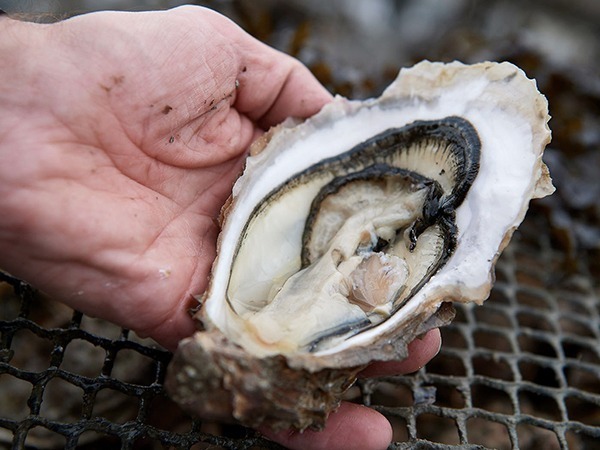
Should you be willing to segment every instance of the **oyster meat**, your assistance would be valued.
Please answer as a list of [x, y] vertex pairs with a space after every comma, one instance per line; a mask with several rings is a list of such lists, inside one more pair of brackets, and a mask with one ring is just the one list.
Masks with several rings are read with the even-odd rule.
[[554, 190], [541, 154], [549, 139], [547, 102], [521, 70], [509, 63], [447, 64], [424, 62], [402, 71], [380, 98], [359, 102], [338, 97], [315, 116], [297, 125], [289, 121], [273, 129], [254, 144], [244, 172], [222, 214], [222, 229], [210, 282], [197, 318], [203, 330], [182, 341], [170, 367], [166, 385], [173, 399], [195, 415], [223, 420], [234, 419], [251, 426], [320, 428], [361, 369], [371, 362], [406, 358], [406, 345], [417, 336], [452, 319], [451, 302], [484, 302], [492, 288], [494, 263], [526, 213], [530, 199], [547, 195]]

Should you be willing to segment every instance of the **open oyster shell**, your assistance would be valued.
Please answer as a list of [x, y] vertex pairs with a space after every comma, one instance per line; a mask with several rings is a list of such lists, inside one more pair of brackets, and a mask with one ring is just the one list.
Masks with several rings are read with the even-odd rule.
[[371, 362], [406, 358], [406, 345], [417, 336], [452, 319], [451, 301], [482, 303], [490, 293], [495, 262], [526, 213], [530, 199], [550, 194], [554, 189], [541, 155], [550, 138], [546, 100], [520, 69], [508, 63], [450, 64], [423, 62], [401, 72], [380, 98], [361, 102], [337, 98], [316, 115], [300, 124], [286, 123], [270, 131], [254, 145], [243, 175], [235, 184], [232, 197], [223, 210], [222, 227], [210, 283], [197, 318], [205, 329], [182, 341], [170, 367], [166, 385], [173, 398], [184, 408], [203, 417], [225, 420], [231, 418], [251, 426], [320, 428], [361, 369]]

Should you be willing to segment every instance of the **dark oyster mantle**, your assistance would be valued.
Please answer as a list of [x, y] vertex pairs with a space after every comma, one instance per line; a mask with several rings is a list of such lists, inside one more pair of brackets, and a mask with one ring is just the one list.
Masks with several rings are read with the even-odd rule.
[[285, 124], [273, 129], [255, 145], [245, 171], [224, 210], [217, 257], [201, 311], [196, 315], [204, 329], [181, 343], [170, 368], [166, 385], [173, 398], [191, 413], [220, 420], [235, 419], [251, 426], [320, 428], [361, 369], [371, 362], [405, 358], [407, 344], [420, 334], [451, 319], [448, 301], [483, 302], [490, 292], [495, 261], [526, 213], [530, 199], [550, 194], [553, 188], [541, 155], [550, 137], [546, 102], [531, 80], [512, 64], [483, 63], [472, 66], [423, 62], [403, 71], [379, 99], [356, 102], [338, 98], [313, 117], [296, 126]]

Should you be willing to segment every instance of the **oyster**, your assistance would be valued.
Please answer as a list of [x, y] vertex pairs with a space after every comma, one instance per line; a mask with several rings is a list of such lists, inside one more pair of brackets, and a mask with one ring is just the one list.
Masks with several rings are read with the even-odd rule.
[[316, 115], [300, 124], [287, 122], [270, 131], [253, 146], [244, 174], [236, 183], [230, 200], [223, 210], [222, 227], [210, 283], [197, 318], [205, 329], [182, 341], [170, 367], [166, 385], [173, 398], [184, 408], [205, 418], [234, 419], [251, 426], [320, 428], [361, 369], [371, 362], [406, 358], [406, 345], [417, 336], [452, 319], [451, 301], [483, 303], [492, 288], [494, 263], [524, 216], [530, 199], [547, 195], [554, 190], [541, 154], [549, 139], [547, 102], [521, 70], [509, 63], [447, 64], [424, 62], [403, 71], [380, 98], [361, 102], [337, 98]]

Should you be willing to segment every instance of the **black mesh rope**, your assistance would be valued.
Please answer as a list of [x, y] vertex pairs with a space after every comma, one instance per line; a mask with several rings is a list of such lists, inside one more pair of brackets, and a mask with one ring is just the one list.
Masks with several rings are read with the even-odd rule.
[[[162, 411], [151, 411], [154, 400], [165, 396], [162, 384], [166, 367], [172, 355], [167, 351], [128, 340], [129, 330], [122, 330], [118, 339], [111, 339], [81, 329], [82, 314], [74, 311], [69, 322], [60, 328], [45, 328], [29, 317], [31, 309], [37, 307], [41, 301], [29, 285], [0, 272], [0, 280], [13, 289], [15, 298], [4, 299], [0, 311], [0, 393], [6, 394], [17, 379], [30, 384], [30, 395], [21, 398], [22, 405], [9, 404], [15, 400], [2, 396], [4, 407], [0, 407], [0, 427], [5, 433], [0, 435], [0, 447], [24, 448], [31, 445], [29, 437], [32, 431], [42, 428], [65, 439], [48, 439], [48, 434], [42, 434], [39, 440], [45, 439], [44, 448], [79, 448], [81, 434], [91, 431], [97, 433], [98, 449], [109, 442], [122, 449], [139, 448], [142, 441], [152, 441], [176, 448], [187, 448], [198, 442], [231, 448], [242, 448], [259, 443], [272, 447], [269, 443], [253, 435], [238, 442], [234, 439], [212, 435], [200, 431], [200, 421], [192, 421], [188, 431], [181, 433], [163, 429], [148, 423], [149, 416]], [[42, 410], [45, 394], [51, 380], [59, 379], [82, 390], [81, 406], [76, 419], [69, 423], [46, 417]], [[71, 343], [81, 340], [102, 349], [105, 355], [98, 376], [91, 378], [61, 368], [66, 350]], [[24, 370], [11, 364], [16, 352], [11, 347], [14, 336], [28, 329], [30, 339], [37, 337], [46, 342], [47, 367], [39, 371]], [[93, 413], [97, 395], [104, 389], [124, 394], [122, 403], [136, 403], [136, 412], [132, 420], [122, 423], [114, 423], [110, 418], [98, 416]], [[113, 375], [118, 353], [128, 349], [145, 357], [152, 364], [145, 364], [152, 373], [144, 385], [125, 381]], [[19, 301], [18, 317], [7, 318], [11, 311], [9, 301]], [[11, 417], [5, 412], [21, 412], [27, 410], [27, 416], [21, 419]], [[11, 439], [6, 431], [13, 433]]]
[[[439, 442], [471, 446], [477, 444], [492, 448], [595, 448], [600, 442], [600, 304], [597, 286], [592, 286], [590, 273], [565, 274], [561, 267], [565, 256], [550, 246], [549, 234], [541, 233], [545, 221], [539, 217], [530, 219], [500, 260], [497, 270], [497, 281], [491, 297], [483, 306], [458, 307], [459, 313], [453, 324], [443, 330], [444, 343], [439, 356], [416, 375], [363, 383], [361, 387], [363, 401], [387, 415], [400, 418], [406, 430], [408, 443], [397, 444], [395, 448], [413, 448], [413, 443], [429, 438]], [[386, 384], [403, 387], [406, 405], [380, 406], [373, 400]]]
[[[500, 259], [497, 269], [497, 280], [490, 299], [482, 307], [457, 305], [457, 318], [442, 331], [444, 343], [439, 355], [417, 374], [363, 381], [349, 391], [347, 399], [369, 405], [386, 415], [394, 426], [396, 443], [391, 448], [535, 448], [592, 449], [600, 439], [600, 305], [597, 282], [588, 264], [579, 264], [576, 271], [564, 272], [565, 255], [551, 244], [549, 223], [543, 215], [532, 213]], [[102, 327], [87, 332], [86, 317], [73, 311], [61, 326], [44, 324], [44, 301], [26, 284], [2, 273], [4, 291], [0, 311], [0, 394], [4, 397], [0, 412], [0, 445], [16, 448], [153, 448], [157, 444], [173, 448], [191, 448], [197, 442], [215, 448], [279, 448], [251, 430], [191, 420], [166, 398], [162, 383], [171, 354], [121, 330], [113, 337], [103, 336]], [[70, 368], [68, 349], [80, 342], [89, 343], [100, 357], [97, 376], [82, 375]], [[47, 391], [67, 388], [64, 396], [81, 396], [69, 415], [59, 409], [68, 407], [59, 400], [56, 412], [44, 404], [53, 401]], [[131, 410], [127, 419], [116, 417], [115, 408], [97, 412], [107, 393], [119, 397], [116, 411]], [[45, 366], [28, 370], [29, 359], [27, 341], [35, 341]], [[129, 367], [134, 354], [142, 361]], [[25, 391], [21, 397], [4, 394]]]

